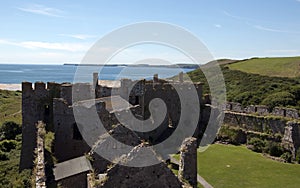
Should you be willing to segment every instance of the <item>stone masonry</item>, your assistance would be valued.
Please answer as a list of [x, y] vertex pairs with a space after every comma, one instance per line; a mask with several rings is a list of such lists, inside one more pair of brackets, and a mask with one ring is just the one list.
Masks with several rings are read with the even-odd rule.
[[[135, 153], [139, 148], [142, 142], [146, 142], [150, 144], [155, 144], [160, 142], [169, 137], [176, 128], [179, 123], [182, 105], [195, 112], [194, 108], [198, 108], [196, 101], [191, 101], [190, 104], [182, 104], [178, 95], [182, 91], [190, 92], [192, 87], [195, 87], [199, 101], [199, 107], [202, 100], [202, 83], [187, 83], [183, 81], [183, 73], [180, 73], [179, 82], [168, 83], [167, 81], [159, 79], [157, 74], [151, 81], [142, 80], [136, 81], [122, 79], [119, 87], [112, 87], [99, 85], [98, 74], [94, 73], [92, 83], [78, 83], [74, 84], [64, 83], [63, 84], [38, 82], [34, 84], [34, 89], [31, 82], [22, 82], [22, 114], [23, 118], [22, 133], [22, 148], [20, 162], [20, 170], [33, 168], [34, 155], [34, 151], [37, 145], [41, 146], [40, 142], [36, 140], [39, 131], [34, 124], [40, 121], [45, 123], [45, 130], [54, 132], [53, 151], [54, 156], [61, 165], [65, 162], [89, 154], [93, 159], [91, 163], [96, 173], [106, 172], [110, 179], [102, 186], [107, 187], [111, 185], [119, 187], [136, 187], [139, 185], [150, 185], [172, 187], [181, 187], [182, 183], [167, 167], [164, 161], [157, 165], [152, 167], [134, 168], [124, 167], [116, 165], [108, 171], [107, 166], [111, 163], [95, 153], [99, 145], [103, 145], [114, 148], [109, 143], [105, 141], [106, 136], [112, 136], [122, 142], [136, 147]], [[130, 120], [126, 122], [122, 118], [131, 113], [138, 119], [143, 120], [160, 115], [160, 112], [155, 109], [149, 109], [150, 102], [155, 98], [159, 98], [166, 103], [167, 113], [165, 118], [157, 128], [149, 132], [132, 131], [126, 127], [126, 124], [132, 124]], [[197, 173], [196, 168], [196, 153], [197, 143], [196, 138], [186, 142], [187, 151], [182, 153], [182, 177], [194, 186], [197, 182], [195, 178]], [[198, 120], [197, 131], [202, 122], [200, 114], [194, 115], [188, 114], [187, 118], [183, 119], [184, 124], [188, 127], [191, 123], [191, 119]], [[105, 132], [99, 132], [95, 123], [90, 117], [95, 108], [95, 118], [100, 120], [105, 128]], [[118, 172], [122, 172], [125, 177], [121, 182], [119, 177]], [[156, 153], [157, 159], [169, 153]], [[86, 143], [87, 134], [81, 135], [83, 129], [90, 134]], [[75, 115], [78, 111], [83, 113], [79, 113], [79, 121], [75, 120]], [[117, 107], [112, 108], [112, 101], [117, 102]], [[140, 184], [142, 180], [145, 184]], [[198, 132], [194, 133], [197, 137]], [[155, 124], [154, 120], [151, 124]], [[129, 180], [126, 176], [130, 176]], [[39, 181], [43, 180], [39, 177]], [[193, 163], [188, 164], [188, 161]]]
[[183, 143], [180, 152], [180, 161], [179, 172], [178, 170], [179, 177], [182, 181], [186, 181], [194, 188], [198, 187], [197, 186], [197, 139], [193, 137], [189, 137], [191, 138], [186, 138]]

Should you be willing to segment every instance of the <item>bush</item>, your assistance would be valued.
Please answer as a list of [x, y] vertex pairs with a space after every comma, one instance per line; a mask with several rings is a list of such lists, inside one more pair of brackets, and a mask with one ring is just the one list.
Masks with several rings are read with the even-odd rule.
[[11, 150], [16, 148], [17, 142], [13, 140], [3, 140], [5, 141], [1, 141], [0, 144], [0, 150], [4, 152], [10, 152]]
[[262, 104], [266, 105], [272, 109], [277, 106], [287, 106], [291, 105], [292, 106], [296, 105], [296, 103], [295, 96], [292, 94], [288, 92], [284, 91], [280, 92], [279, 92], [272, 94], [268, 95], [262, 102]]
[[256, 152], [263, 152], [265, 147], [265, 143], [266, 145], [265, 141], [260, 139], [256, 137], [251, 138], [248, 142], [248, 146], [249, 145], [252, 147], [247, 147], [250, 149]]
[[21, 126], [16, 123], [12, 121], [10, 121], [3, 123], [3, 124], [0, 129], [0, 132], [2, 136], [2, 139], [13, 140], [14, 140], [17, 135], [22, 133], [22, 129]]
[[10, 160], [9, 159], [9, 158], [7, 154], [7, 153], [0, 151], [0, 161]]
[[292, 156], [290, 152], [286, 152], [282, 154], [281, 157], [281, 158], [285, 160], [285, 162], [291, 163], [292, 159]]
[[296, 158], [296, 162], [300, 164], [300, 148], [297, 149]]
[[280, 157], [283, 153], [284, 151], [280, 144], [275, 142], [268, 142], [267, 147], [268, 148], [266, 148], [268, 152], [271, 156]]
[[227, 142], [231, 144], [237, 145], [246, 143], [246, 134], [240, 129], [232, 128], [228, 126], [222, 126], [218, 134], [217, 139], [221, 141]]

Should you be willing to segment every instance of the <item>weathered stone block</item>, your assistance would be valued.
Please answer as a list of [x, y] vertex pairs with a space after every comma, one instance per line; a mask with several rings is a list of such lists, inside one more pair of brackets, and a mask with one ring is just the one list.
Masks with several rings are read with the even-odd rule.
[[275, 107], [272, 112], [273, 115], [279, 116], [283, 116], [284, 117], [286, 112], [284, 108], [276, 107]]
[[297, 119], [299, 118], [299, 115], [297, 110], [295, 109], [291, 109], [287, 108], [286, 111], [286, 117]]
[[180, 161], [179, 172], [179, 177], [182, 181], [186, 181], [194, 188], [198, 187], [197, 186], [197, 139], [193, 137], [191, 137], [185, 139], [181, 147], [180, 156]]
[[263, 105], [259, 105], [255, 106], [256, 108], [256, 112], [260, 115], [268, 115], [269, 113], [268, 107]]

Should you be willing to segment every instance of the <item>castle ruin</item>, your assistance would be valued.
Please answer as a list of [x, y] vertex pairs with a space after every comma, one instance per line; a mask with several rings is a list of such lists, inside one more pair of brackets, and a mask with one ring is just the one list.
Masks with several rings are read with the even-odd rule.
[[[161, 160], [161, 156], [169, 154], [168, 152], [159, 153], [153, 151], [154, 160], [159, 160], [159, 164], [148, 167], [128, 167], [113, 163], [99, 155], [97, 151], [103, 145], [114, 147], [107, 138], [110, 134], [119, 141], [123, 143], [134, 147], [132, 151], [128, 152], [134, 154], [146, 145], [154, 145], [168, 138], [173, 133], [180, 121], [181, 107], [180, 98], [177, 91], [188, 91], [193, 87], [196, 89], [198, 101], [202, 101], [202, 83], [194, 83], [184, 82], [182, 72], [179, 76], [179, 81], [171, 84], [164, 80], [159, 79], [158, 75], [154, 75], [153, 80], [146, 80], [134, 81], [127, 79], [121, 79], [119, 87], [104, 86], [99, 84], [98, 73], [93, 73], [93, 83], [77, 83], [73, 84], [65, 83], [60, 84], [49, 82], [46, 84], [42, 82], [36, 82], [33, 90], [31, 82], [22, 82], [22, 115], [23, 119], [22, 132], [22, 146], [20, 162], [20, 170], [33, 168], [35, 157], [34, 152], [37, 145], [38, 131], [37, 122], [44, 122], [46, 132], [53, 132], [54, 136], [52, 152], [53, 156], [57, 161], [52, 170], [55, 182], [65, 187], [72, 187], [82, 185], [73, 182], [82, 180], [83, 184], [90, 187], [113, 187], [117, 186], [121, 187], [146, 186], [154, 183], [168, 187], [182, 187], [186, 183], [179, 180], [171, 171], [165, 162]], [[131, 130], [120, 122], [120, 118], [125, 114], [132, 113], [134, 117], [140, 120], [146, 120], [153, 116], [159, 116], [161, 112], [154, 107], [150, 108], [152, 100], [158, 98], [163, 100], [166, 108], [166, 116], [157, 128], [148, 132], [136, 131]], [[88, 119], [82, 122], [76, 120], [74, 112], [79, 109], [83, 110], [82, 119], [86, 118], [84, 113], [89, 114], [92, 108], [96, 109], [98, 118], [103, 124], [107, 132], [102, 135], [96, 135], [97, 131], [91, 130], [90, 134], [96, 134], [91, 135], [93, 146], [85, 140], [82, 134], [82, 130], [94, 122]], [[187, 127], [191, 124], [191, 119], [196, 119], [198, 123], [197, 128], [193, 136], [197, 137], [200, 133], [202, 119], [199, 112], [196, 117], [189, 117], [183, 120]], [[92, 168], [95, 173], [100, 175], [92, 180], [102, 182], [100, 186], [91, 184], [91, 175], [86, 175], [91, 172]], [[189, 104], [184, 104], [188, 109], [200, 108], [200, 102], [198, 106], [193, 106], [196, 102]], [[128, 163], [135, 159], [123, 157], [117, 160], [122, 160]], [[71, 166], [76, 163], [84, 164], [85, 168]], [[87, 162], [85, 158], [81, 158], [87, 154], [93, 159]], [[194, 181], [190, 181], [193, 188], [198, 183]], [[69, 173], [65, 168], [75, 168]], [[184, 163], [186, 168], [189, 168], [188, 163]], [[101, 178], [105, 177], [105, 181], [100, 180]], [[184, 140], [179, 140], [181, 144]], [[152, 122], [153, 125], [157, 122]]]

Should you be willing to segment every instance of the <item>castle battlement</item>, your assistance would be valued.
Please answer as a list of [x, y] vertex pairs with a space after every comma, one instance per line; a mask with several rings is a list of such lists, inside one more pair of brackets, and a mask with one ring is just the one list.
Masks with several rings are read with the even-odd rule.
[[264, 105], [252, 105], [246, 106], [244, 109], [243, 107], [240, 103], [230, 102], [229, 102], [225, 104], [224, 109], [224, 110], [229, 111], [241, 113], [252, 114], [257, 114], [262, 116], [271, 115], [285, 117], [295, 119], [299, 119], [299, 113], [297, 109], [282, 107], [276, 107], [271, 111], [269, 107]]

